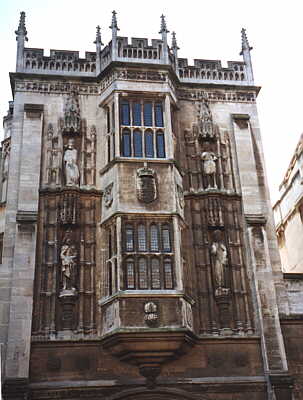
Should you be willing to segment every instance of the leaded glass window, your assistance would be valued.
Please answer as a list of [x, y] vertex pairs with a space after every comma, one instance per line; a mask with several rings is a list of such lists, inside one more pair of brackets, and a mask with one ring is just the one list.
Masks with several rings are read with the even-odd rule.
[[151, 225], [150, 230], [150, 250], [153, 252], [158, 252], [159, 250], [158, 230], [158, 229], [157, 225]]
[[126, 287], [129, 289], [135, 289], [135, 277], [134, 260], [132, 259], [127, 259], [126, 266], [126, 276], [127, 278], [126, 283]]
[[145, 156], [149, 158], [153, 158], [154, 156], [154, 147], [153, 138], [154, 136], [153, 131], [149, 130], [146, 130], [145, 133]]
[[142, 134], [140, 130], [135, 130], [133, 134], [134, 146], [134, 156], [137, 157], [141, 157], [143, 156], [142, 145]]
[[129, 102], [127, 101], [123, 101], [121, 105], [121, 124], [125, 126], [126, 124], [126, 126], [130, 125], [130, 109]]
[[138, 251], [143, 252], [144, 252], [147, 250], [146, 241], [146, 232], [145, 225], [139, 225], [138, 228]]
[[155, 106], [155, 126], [159, 127], [163, 127], [164, 126], [163, 121], [163, 108], [161, 103], [156, 103]]
[[134, 251], [134, 242], [133, 227], [131, 225], [127, 225], [125, 230], [126, 240], [126, 251], [131, 252], [129, 251]]
[[152, 103], [144, 103], [144, 126], [153, 126], [153, 117], [152, 119], [153, 110]]
[[152, 289], [159, 289], [161, 288], [160, 275], [160, 266], [159, 261], [157, 258], [153, 258], [151, 264], [151, 283]]
[[132, 125], [136, 126], [140, 126], [142, 125], [141, 116], [141, 104], [136, 102], [134, 103], [133, 104], [133, 121]]
[[130, 157], [131, 155], [131, 132], [128, 130], [130, 129], [124, 129], [122, 135], [122, 155], [126, 157]]
[[139, 261], [139, 288], [142, 289], [147, 289], [148, 287], [148, 278], [147, 263], [145, 258], [140, 258]]
[[156, 141], [157, 157], [160, 158], [165, 158], [165, 144], [164, 135], [162, 131], [157, 131], [156, 137]]
[[170, 235], [170, 231], [168, 225], [164, 225], [162, 228], [162, 241], [163, 251], [166, 252], [170, 252], [171, 250]]
[[167, 258], [164, 261], [164, 269], [165, 287], [167, 289], [172, 289], [173, 287], [173, 279], [172, 268], [171, 259]]

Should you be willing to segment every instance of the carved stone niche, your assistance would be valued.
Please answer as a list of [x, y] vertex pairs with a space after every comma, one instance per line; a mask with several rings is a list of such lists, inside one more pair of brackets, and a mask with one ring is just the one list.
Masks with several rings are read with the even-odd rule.
[[80, 109], [78, 95], [77, 91], [73, 87], [66, 100], [64, 110], [64, 116], [61, 127], [64, 134], [80, 134], [81, 130], [81, 124]]
[[137, 196], [139, 200], [145, 203], [148, 203], [152, 202], [157, 199], [157, 193], [156, 174], [154, 170], [145, 166], [144, 167], [137, 170]]
[[213, 123], [213, 119], [211, 111], [209, 105], [208, 98], [204, 95], [202, 99], [198, 106], [198, 118], [197, 124], [194, 124], [194, 130], [199, 142], [201, 143], [204, 141], [212, 141], [216, 140], [217, 136], [217, 131], [216, 127]]

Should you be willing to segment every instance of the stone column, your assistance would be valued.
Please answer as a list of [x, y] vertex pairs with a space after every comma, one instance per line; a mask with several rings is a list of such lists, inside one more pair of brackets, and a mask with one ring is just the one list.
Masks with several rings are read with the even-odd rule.
[[12, 137], [12, 153], [9, 177], [9, 192], [7, 202], [8, 213], [6, 217], [5, 244], [4, 250], [6, 266], [11, 273], [10, 288], [10, 306], [5, 370], [6, 388], [8, 399], [12, 388], [19, 384], [24, 388], [29, 375], [29, 366], [33, 294], [33, 286], [35, 267], [36, 239], [37, 229], [36, 225], [38, 209], [40, 172], [42, 131], [43, 117], [43, 106], [35, 104], [24, 104], [24, 113], [21, 112], [22, 104], [18, 103], [16, 114], [15, 127]]

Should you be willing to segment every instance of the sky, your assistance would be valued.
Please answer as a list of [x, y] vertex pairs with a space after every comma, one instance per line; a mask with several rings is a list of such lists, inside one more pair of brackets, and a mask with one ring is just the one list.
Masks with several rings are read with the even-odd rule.
[[303, 106], [301, 96], [303, 85], [303, 46], [302, 0], [256, 0], [252, 1], [242, 0], [195, 1], [189, 0], [179, 3], [175, 0], [154, 0], [150, 1], [136, 0], [114, 0], [105, 2], [93, 0], [82, 2], [67, 0], [3, 0], [0, 4], [0, 40], [1, 50], [0, 75], [0, 115], [5, 116], [8, 108], [8, 101], [12, 99], [8, 73], [15, 71], [16, 51], [15, 31], [18, 25], [20, 11], [26, 11], [26, 25], [29, 40], [25, 46], [45, 49], [45, 54], [49, 55], [49, 49], [79, 50], [81, 56], [86, 51], [94, 51], [95, 27], [100, 24], [103, 43], [107, 43], [111, 38], [110, 22], [112, 9], [116, 9], [120, 36], [159, 38], [160, 16], [162, 12], [166, 17], [168, 29], [176, 32], [180, 57], [188, 58], [191, 65], [194, 58], [222, 60], [223, 65], [229, 60], [241, 60], [239, 53], [241, 46], [241, 28], [245, 26], [252, 51], [252, 58], [255, 80], [255, 84], [262, 87], [257, 102], [261, 130], [265, 155], [265, 161], [272, 203], [278, 198], [278, 187], [282, 180], [303, 129]]

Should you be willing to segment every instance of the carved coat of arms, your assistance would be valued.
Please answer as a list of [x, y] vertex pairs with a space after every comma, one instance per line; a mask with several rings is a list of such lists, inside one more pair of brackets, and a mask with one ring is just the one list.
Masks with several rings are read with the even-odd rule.
[[147, 167], [144, 167], [137, 170], [137, 196], [139, 200], [145, 203], [149, 203], [157, 199], [157, 188], [155, 175], [155, 171]]

